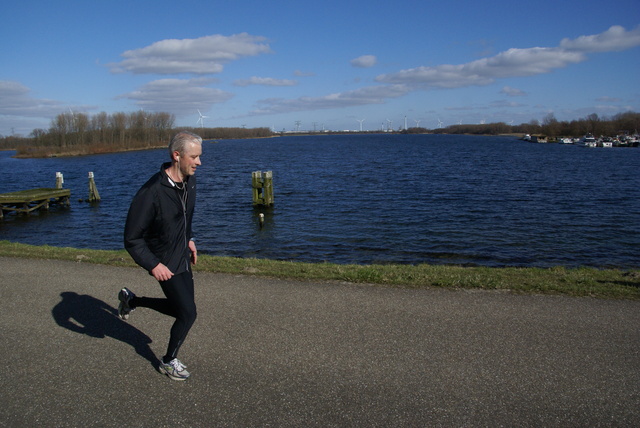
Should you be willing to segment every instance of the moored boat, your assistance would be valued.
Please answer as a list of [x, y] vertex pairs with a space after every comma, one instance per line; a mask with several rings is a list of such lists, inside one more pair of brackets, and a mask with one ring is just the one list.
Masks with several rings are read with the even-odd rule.
[[597, 145], [597, 141], [593, 135], [591, 134], [586, 134], [582, 139], [581, 138], [577, 144], [578, 145], [584, 147], [596, 147]]
[[613, 139], [608, 137], [604, 137], [603, 139], [602, 137], [598, 143], [598, 146], [605, 148], [612, 148], [614, 143]]

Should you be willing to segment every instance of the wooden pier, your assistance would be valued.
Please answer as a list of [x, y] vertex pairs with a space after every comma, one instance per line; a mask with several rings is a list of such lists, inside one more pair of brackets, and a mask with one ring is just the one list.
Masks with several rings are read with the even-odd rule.
[[0, 194], [0, 218], [4, 217], [4, 212], [12, 212], [28, 214], [35, 210], [48, 210], [51, 204], [66, 206], [70, 206], [70, 189], [54, 188], [40, 188], [35, 189], [6, 193]]

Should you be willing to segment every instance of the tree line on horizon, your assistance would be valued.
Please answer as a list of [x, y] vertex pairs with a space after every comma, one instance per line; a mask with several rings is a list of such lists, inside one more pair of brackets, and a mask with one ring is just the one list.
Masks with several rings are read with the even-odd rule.
[[[178, 131], [187, 130], [196, 133], [206, 140], [221, 139], [261, 138], [280, 135], [265, 127], [253, 128], [237, 128], [229, 127], [207, 128], [174, 127], [175, 115], [166, 112], [154, 113], [141, 111], [131, 113], [120, 112], [109, 114], [103, 112], [90, 116], [86, 114], [70, 112], [57, 115], [52, 121], [48, 130], [34, 129], [28, 137], [10, 136], [0, 137], [0, 149], [12, 149], [17, 151], [17, 156], [30, 157], [59, 155], [64, 154], [93, 154], [167, 146], [172, 136]], [[516, 134], [545, 135], [551, 137], [579, 137], [587, 134], [611, 136], [636, 133], [640, 126], [640, 113], [626, 112], [607, 118], [592, 114], [584, 118], [570, 121], [558, 121], [552, 112], [545, 116], [541, 122], [535, 120], [515, 126], [502, 122], [482, 124], [461, 124], [433, 129], [414, 127], [399, 132], [406, 133], [441, 133], [487, 135]]]
[[59, 114], [52, 120], [49, 129], [34, 129], [28, 137], [9, 136], [0, 138], [0, 149], [14, 149], [19, 157], [37, 157], [67, 154], [94, 154], [159, 147], [166, 147], [173, 135], [179, 131], [186, 130], [196, 133], [204, 139], [255, 138], [271, 136], [274, 134], [267, 128], [204, 128], [174, 127], [175, 115], [165, 112], [153, 113], [140, 110], [132, 113], [119, 112], [111, 114], [101, 112], [92, 116], [71, 111]]
[[14, 137], [5, 137], [1, 143], [0, 147], [16, 149], [18, 156], [44, 156], [69, 153], [73, 154], [102, 153], [125, 150], [130, 150], [148, 147], [157, 142], [167, 141], [170, 136], [175, 120], [175, 116], [168, 113], [150, 113], [142, 111], [130, 113], [119, 112], [111, 114], [101, 112], [92, 116], [82, 113], [71, 112], [58, 114], [52, 121], [48, 130], [38, 128], [33, 130], [28, 138]]
[[542, 122], [535, 120], [518, 125], [512, 125], [502, 122], [482, 124], [459, 124], [431, 130], [423, 128], [409, 128], [406, 133], [427, 133], [467, 134], [486, 135], [517, 134], [541, 135], [558, 138], [563, 137], [580, 137], [590, 133], [596, 136], [612, 136], [637, 133], [640, 128], [640, 113], [632, 112], [625, 112], [613, 116], [609, 118], [601, 117], [594, 113], [584, 118], [570, 121], [560, 121], [556, 119], [554, 114], [550, 113], [543, 118]]

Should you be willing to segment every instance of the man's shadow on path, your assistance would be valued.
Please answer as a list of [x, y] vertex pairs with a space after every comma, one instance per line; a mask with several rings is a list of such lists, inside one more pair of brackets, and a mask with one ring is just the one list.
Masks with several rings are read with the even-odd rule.
[[62, 301], [52, 309], [52, 315], [57, 324], [72, 331], [96, 338], [110, 337], [131, 345], [139, 355], [146, 359], [157, 369], [159, 363], [157, 358], [149, 346], [152, 341], [148, 336], [118, 317], [116, 309], [100, 300], [88, 295], [80, 295], [75, 292], [61, 292]]

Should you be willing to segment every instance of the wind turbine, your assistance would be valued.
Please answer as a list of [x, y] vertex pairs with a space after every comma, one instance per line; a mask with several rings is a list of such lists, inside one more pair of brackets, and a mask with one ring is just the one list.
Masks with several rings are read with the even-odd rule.
[[392, 125], [391, 127], [392, 121], [389, 119], [386, 120], [388, 125], [387, 131], [389, 132], [392, 131]]
[[360, 132], [364, 131], [363, 130], [362, 127], [363, 121], [364, 123], [365, 119], [356, 119], [360, 124]]
[[73, 128], [75, 128], [77, 124], [76, 123], [76, 118], [75, 114], [71, 108], [70, 106], [69, 109], [71, 116], [71, 121]]
[[422, 120], [415, 120], [414, 118], [414, 122], [416, 123], [416, 128], [418, 128], [421, 121]]
[[208, 118], [208, 116], [206, 116], [202, 115], [202, 114], [198, 108], [199, 118], [196, 124], [200, 123], [202, 129], [203, 127], [204, 129], [204, 118]]
[[438, 117], [438, 128], [442, 128], [443, 124], [443, 123]]

